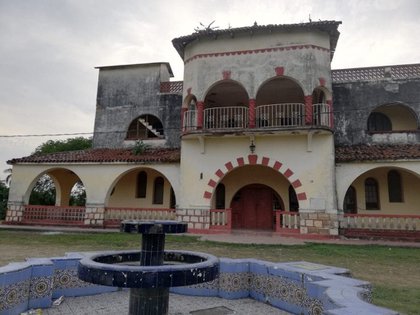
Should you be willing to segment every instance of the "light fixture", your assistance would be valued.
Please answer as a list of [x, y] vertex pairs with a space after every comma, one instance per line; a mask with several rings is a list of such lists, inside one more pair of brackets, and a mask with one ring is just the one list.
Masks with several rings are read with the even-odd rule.
[[252, 154], [253, 152], [254, 154], [256, 147], [253, 140], [251, 140], [251, 144], [250, 144], [249, 148]]

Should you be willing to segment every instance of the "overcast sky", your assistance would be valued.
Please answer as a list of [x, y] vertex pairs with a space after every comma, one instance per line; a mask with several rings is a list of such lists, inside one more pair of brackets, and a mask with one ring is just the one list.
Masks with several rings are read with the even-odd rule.
[[96, 91], [98, 70], [94, 66], [170, 61], [176, 80], [183, 80], [183, 63], [171, 43], [172, 38], [191, 34], [201, 21], [205, 26], [215, 20], [214, 26], [221, 28], [249, 26], [256, 22], [260, 25], [308, 22], [309, 14], [312, 20], [336, 20], [344, 22], [338, 29], [341, 33], [332, 65], [332, 69], [371, 66], [416, 63], [420, 63], [420, 0], [272, 0], [268, 1], [250, 0], [47, 0], [0, 0], [0, 178], [4, 178], [3, 170], [9, 167], [4, 163], [9, 159], [28, 155], [41, 143], [49, 139], [64, 139], [68, 137], [39, 137], [33, 138], [1, 137], [7, 135], [75, 133], [93, 132]]

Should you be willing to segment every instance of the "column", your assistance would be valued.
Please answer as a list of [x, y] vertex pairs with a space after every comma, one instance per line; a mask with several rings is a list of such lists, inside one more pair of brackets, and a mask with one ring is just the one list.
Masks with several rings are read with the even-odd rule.
[[304, 97], [305, 103], [305, 125], [312, 125], [313, 123], [313, 112], [312, 99], [312, 95], [308, 95]]
[[249, 99], [249, 109], [248, 113], [249, 117], [249, 128], [255, 128], [256, 126], [256, 103], [255, 99]]

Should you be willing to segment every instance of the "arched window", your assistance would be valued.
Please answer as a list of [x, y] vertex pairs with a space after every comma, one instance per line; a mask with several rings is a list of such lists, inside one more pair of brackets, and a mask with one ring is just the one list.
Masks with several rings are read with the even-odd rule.
[[388, 116], [382, 113], [378, 112], [373, 112], [369, 115], [368, 122], [368, 131], [392, 131], [392, 125], [391, 121], [388, 117]]
[[216, 209], [225, 209], [225, 188], [224, 184], [219, 184], [216, 188]]
[[354, 187], [352, 186], [350, 186], [347, 191], [344, 199], [344, 203], [343, 207], [344, 213], [348, 213], [355, 214], [357, 213], [357, 200], [356, 191]]
[[298, 212], [299, 208], [299, 205], [296, 193], [291, 184], [288, 189], [289, 201], [289, 211], [296, 212]]
[[161, 177], [157, 177], [154, 182], [153, 205], [154, 204], [163, 204], [164, 188], [164, 179]]
[[365, 198], [366, 210], [378, 210], [380, 209], [379, 204], [379, 192], [378, 185], [377, 181], [373, 178], [367, 178], [365, 181]]
[[403, 202], [402, 190], [401, 177], [399, 173], [395, 170], [392, 170], [388, 172], [388, 188], [389, 202]]
[[141, 171], [137, 176], [136, 194], [136, 198], [144, 198], [146, 197], [147, 189], [147, 174], [145, 171]]
[[127, 140], [141, 140], [159, 138], [163, 138], [164, 133], [163, 126], [160, 120], [156, 117], [152, 115], [143, 115], [138, 117], [131, 122], [128, 128], [127, 135]]

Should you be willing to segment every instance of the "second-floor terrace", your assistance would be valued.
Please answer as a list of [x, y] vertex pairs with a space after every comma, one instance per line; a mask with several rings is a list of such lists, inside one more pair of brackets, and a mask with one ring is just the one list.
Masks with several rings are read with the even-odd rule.
[[259, 89], [255, 98], [250, 97], [244, 87], [238, 82], [231, 80], [223, 80], [210, 87], [203, 101], [198, 101], [194, 95], [188, 95], [182, 110], [182, 122], [183, 134], [206, 133], [213, 133], [246, 132], [252, 130], [276, 132], [274, 131], [318, 128], [328, 130], [332, 129], [332, 105], [329, 91], [322, 86], [316, 88], [311, 95], [305, 95], [299, 83], [289, 77], [277, 77], [264, 83]]

